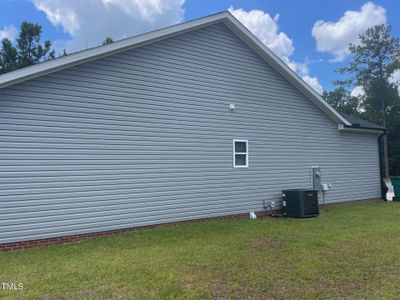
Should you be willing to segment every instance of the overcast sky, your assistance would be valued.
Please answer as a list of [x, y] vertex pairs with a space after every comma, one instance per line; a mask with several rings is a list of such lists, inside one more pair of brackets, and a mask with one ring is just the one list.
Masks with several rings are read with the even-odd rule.
[[[260, 40], [277, 54], [319, 92], [332, 89], [331, 82], [339, 76], [333, 71], [347, 62], [349, 58], [348, 43], [358, 43], [358, 35], [368, 28], [377, 24], [388, 23], [393, 25], [393, 34], [400, 36], [400, 1], [376, 1], [340, 0], [270, 1], [185, 0], [34, 0], [30, 1], [14, 0], [3, 0], [0, 12], [0, 38], [8, 37], [13, 41], [18, 33], [19, 24], [25, 20], [42, 24], [44, 38], [50, 39], [58, 52], [65, 48], [69, 52], [85, 49], [87, 43], [89, 47], [101, 44], [105, 37], [109, 36], [116, 40], [221, 11], [228, 10], [255, 34]], [[396, 72], [396, 76], [400, 78], [400, 72]]]

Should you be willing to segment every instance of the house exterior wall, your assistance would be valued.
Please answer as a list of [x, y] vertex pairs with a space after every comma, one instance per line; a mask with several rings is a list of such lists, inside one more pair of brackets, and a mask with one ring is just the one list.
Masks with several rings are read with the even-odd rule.
[[[207, 27], [31, 80], [0, 90], [0, 243], [4, 243], [94, 232], [263, 210], [263, 200], [280, 201], [281, 189], [310, 187], [311, 166], [321, 166], [323, 181], [334, 185], [326, 198], [327, 203], [379, 197], [380, 193], [377, 137], [373, 134], [339, 132], [336, 124], [299, 92], [221, 23]], [[247, 139], [249, 144], [249, 168], [232, 168], [232, 139]], [[235, 103], [235, 111], [229, 111], [229, 103]]]

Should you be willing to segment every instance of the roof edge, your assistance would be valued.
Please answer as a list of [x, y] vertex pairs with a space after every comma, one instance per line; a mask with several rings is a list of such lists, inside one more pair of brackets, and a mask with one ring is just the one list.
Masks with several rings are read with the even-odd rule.
[[349, 126], [346, 125], [345, 127], [352, 128], [371, 129], [374, 130], [388, 131], [386, 130], [388, 129], [383, 126], [364, 119], [355, 115], [346, 113], [342, 113], [340, 114], [352, 124]]
[[343, 132], [356, 132], [371, 133], [375, 133], [375, 134], [379, 133], [383, 133], [387, 131], [387, 129], [383, 128], [372, 128], [368, 127], [356, 126], [350, 125], [338, 124], [338, 131]]
[[105, 45], [92, 48], [73, 53], [66, 56], [57, 58], [0, 75], [0, 89], [38, 77], [52, 73], [77, 65], [95, 60], [100, 58], [105, 57], [131, 49], [176, 35], [218, 22], [226, 18], [231, 13], [224, 11], [201, 18], [173, 25], [128, 38]]
[[295, 72], [280, 58], [268, 48], [252, 33], [238, 20], [230, 13], [228, 12], [227, 20], [230, 21], [224, 23], [258, 54], [265, 60], [275, 68], [280, 74], [297, 88], [318, 107], [333, 120], [338, 123], [348, 125], [352, 124], [342, 116], [332, 107], [307, 83]]

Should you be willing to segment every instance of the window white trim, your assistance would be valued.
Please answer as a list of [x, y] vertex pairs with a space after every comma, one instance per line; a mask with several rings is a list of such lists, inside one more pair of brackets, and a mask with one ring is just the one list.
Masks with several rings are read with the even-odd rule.
[[[249, 158], [248, 160], [249, 154], [249, 149], [248, 140], [242, 139], [233, 139], [233, 160], [233, 168], [248, 168], [249, 166]], [[238, 142], [245, 142], [246, 144], [246, 152], [236, 152], [235, 149], [235, 143]], [[239, 154], [246, 155], [246, 164], [244, 165], [236, 165], [236, 154]]]

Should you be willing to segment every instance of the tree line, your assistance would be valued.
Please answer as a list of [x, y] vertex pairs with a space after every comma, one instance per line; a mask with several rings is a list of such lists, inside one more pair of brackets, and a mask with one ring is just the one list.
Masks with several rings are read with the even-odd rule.
[[[52, 44], [50, 40], [45, 40], [42, 44], [41, 41], [42, 27], [38, 24], [25, 21], [21, 23], [19, 34], [14, 45], [10, 39], [5, 38], [1, 41], [0, 56], [0, 74], [6, 73], [15, 70], [39, 63], [48, 60], [56, 58], [56, 54], [54, 49], [52, 49]], [[111, 37], [108, 37], [104, 40], [103, 45], [109, 44], [114, 42]], [[69, 55], [65, 49], [64, 49], [57, 57]]]
[[[384, 174], [387, 178], [390, 172], [393, 175], [400, 175], [400, 109], [399, 82], [395, 82], [393, 77], [396, 72], [400, 72], [400, 45], [399, 38], [392, 35], [392, 27], [389, 25], [381, 24], [370, 28], [364, 33], [359, 36], [359, 44], [349, 44], [349, 50], [351, 57], [346, 66], [337, 70], [339, 74], [346, 76], [346, 80], [337, 80], [333, 81], [334, 87], [332, 91], [324, 92], [323, 96], [328, 103], [340, 112], [355, 115], [385, 127], [389, 131], [383, 137]], [[357, 86], [362, 93], [355, 95], [350, 92]]]
[[[393, 82], [392, 78], [396, 71], [400, 69], [400, 45], [399, 38], [392, 36], [391, 26], [382, 24], [370, 28], [364, 33], [359, 36], [359, 44], [349, 44], [349, 50], [351, 57], [346, 66], [339, 69], [337, 73], [346, 75], [346, 80], [334, 80], [334, 89], [323, 93], [324, 99], [339, 112], [352, 114], [381, 125], [388, 129], [388, 133], [384, 137], [383, 149], [385, 166], [384, 171], [385, 177], [389, 176], [389, 172], [394, 175], [400, 175], [400, 107], [399, 82]], [[12, 71], [52, 59], [56, 57], [51, 41], [47, 40], [41, 43], [42, 29], [40, 25], [28, 22], [22, 22], [19, 34], [14, 45], [7, 37], [1, 41], [0, 56], [0, 74]], [[355, 86], [364, 92], [357, 95], [351, 93]], [[112, 38], [107, 37], [102, 44], [105, 45], [113, 42]], [[64, 56], [69, 54], [64, 50], [57, 56]]]

